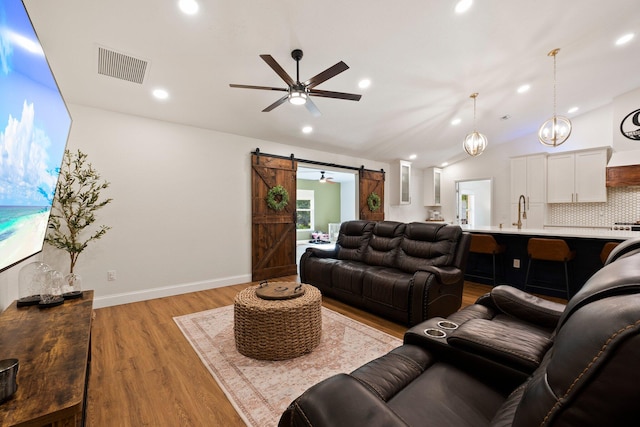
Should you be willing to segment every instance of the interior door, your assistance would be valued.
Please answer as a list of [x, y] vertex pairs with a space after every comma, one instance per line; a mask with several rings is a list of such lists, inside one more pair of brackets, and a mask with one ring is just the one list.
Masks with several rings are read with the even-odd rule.
[[[297, 274], [296, 261], [296, 177], [297, 163], [293, 158], [285, 159], [262, 155], [258, 153], [252, 153], [252, 280], [257, 281], [275, 277], [279, 277]], [[277, 185], [283, 186], [288, 194], [289, 200], [287, 205], [281, 210], [274, 210], [267, 205], [266, 200], [269, 190]]]
[[[367, 171], [362, 168], [359, 172], [359, 217], [363, 220], [380, 221], [384, 220], [384, 189], [385, 173], [382, 171]], [[374, 211], [369, 208], [368, 199], [373, 192], [380, 197], [380, 208]]]

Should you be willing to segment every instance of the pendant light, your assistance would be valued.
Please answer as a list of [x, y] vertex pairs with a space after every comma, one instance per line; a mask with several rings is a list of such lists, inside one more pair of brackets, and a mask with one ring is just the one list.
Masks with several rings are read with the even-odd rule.
[[553, 57], [554, 64], [553, 73], [553, 117], [544, 122], [540, 128], [538, 133], [539, 141], [544, 145], [555, 147], [560, 145], [568, 139], [571, 133], [572, 125], [569, 119], [563, 116], [556, 115], [556, 57], [560, 49], [558, 48], [549, 52], [548, 55]]
[[473, 99], [474, 107], [474, 131], [467, 135], [463, 143], [463, 147], [466, 152], [470, 155], [475, 157], [479, 155], [483, 152], [487, 145], [487, 140], [486, 136], [476, 131], [476, 98], [478, 97], [478, 93], [474, 93], [469, 97]]

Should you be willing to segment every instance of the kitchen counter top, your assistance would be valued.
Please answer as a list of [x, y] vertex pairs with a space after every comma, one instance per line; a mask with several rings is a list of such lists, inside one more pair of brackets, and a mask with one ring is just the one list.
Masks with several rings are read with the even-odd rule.
[[482, 233], [530, 236], [564, 237], [611, 240], [624, 240], [635, 237], [640, 237], [640, 232], [636, 231], [632, 231], [612, 230], [604, 228], [558, 227], [555, 226], [541, 229], [531, 229], [523, 228], [519, 230], [514, 227], [483, 226], [479, 227], [471, 227], [463, 225], [461, 227], [464, 231]]

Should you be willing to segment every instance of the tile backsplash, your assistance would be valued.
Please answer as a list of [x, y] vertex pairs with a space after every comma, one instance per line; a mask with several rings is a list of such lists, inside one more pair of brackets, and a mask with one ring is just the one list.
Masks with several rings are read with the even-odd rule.
[[617, 187], [607, 188], [607, 202], [601, 203], [573, 203], [551, 204], [547, 204], [547, 225], [554, 225], [606, 227], [613, 225], [616, 222], [633, 222], [640, 221], [640, 186], [634, 186], [630, 187]]

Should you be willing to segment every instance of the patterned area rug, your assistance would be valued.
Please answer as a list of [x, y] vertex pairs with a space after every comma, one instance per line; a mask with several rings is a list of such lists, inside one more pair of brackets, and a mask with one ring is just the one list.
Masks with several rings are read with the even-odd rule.
[[402, 344], [401, 340], [330, 310], [322, 306], [322, 337], [319, 346], [310, 354], [284, 361], [259, 361], [241, 355], [235, 348], [233, 325], [233, 305], [174, 318], [176, 323], [247, 425], [253, 427], [267, 427], [276, 426], [281, 415], [290, 403], [312, 385], [337, 373], [348, 373], [365, 363], [382, 355]]

